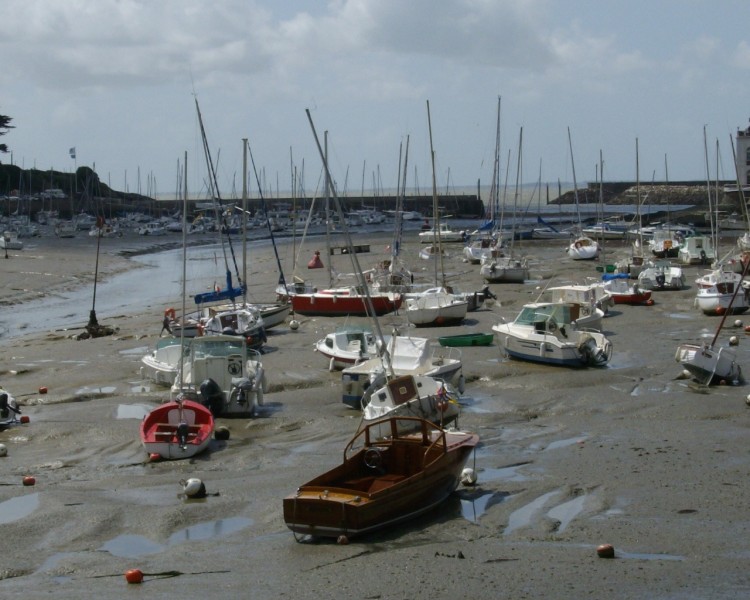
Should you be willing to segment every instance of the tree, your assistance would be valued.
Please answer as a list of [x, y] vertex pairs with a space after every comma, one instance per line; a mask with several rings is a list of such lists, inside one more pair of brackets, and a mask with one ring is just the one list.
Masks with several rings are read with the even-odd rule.
[[[0, 114], [0, 136], [7, 134], [7, 130], [14, 128], [14, 126], [10, 125], [12, 118], [5, 115]], [[7, 153], [8, 149], [6, 144], [0, 144], [0, 152]]]

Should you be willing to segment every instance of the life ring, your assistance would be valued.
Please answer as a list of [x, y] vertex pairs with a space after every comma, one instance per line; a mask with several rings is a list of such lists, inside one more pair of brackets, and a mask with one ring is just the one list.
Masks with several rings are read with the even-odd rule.
[[176, 312], [174, 308], [170, 307], [166, 309], [164, 313], [165, 317], [167, 317], [171, 320], [174, 321], [176, 317]]

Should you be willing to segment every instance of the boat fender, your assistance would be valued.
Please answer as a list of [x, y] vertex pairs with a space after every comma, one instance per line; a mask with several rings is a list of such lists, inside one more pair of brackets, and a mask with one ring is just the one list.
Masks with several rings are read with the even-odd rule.
[[176, 317], [176, 312], [174, 308], [170, 307], [166, 309], [164, 313], [165, 317], [167, 317], [172, 321], [174, 321]]
[[331, 357], [328, 368], [329, 372], [333, 372], [335, 369], [335, 357]]
[[461, 395], [465, 392], [465, 378], [463, 374], [462, 373], [459, 377], [458, 386], [458, 390]]

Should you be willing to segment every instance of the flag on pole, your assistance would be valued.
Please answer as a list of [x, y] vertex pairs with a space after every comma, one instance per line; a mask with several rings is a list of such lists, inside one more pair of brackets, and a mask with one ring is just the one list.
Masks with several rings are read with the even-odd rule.
[[74, 159], [76, 158], [76, 149], [75, 147], [71, 147], [69, 151], [70, 157]]

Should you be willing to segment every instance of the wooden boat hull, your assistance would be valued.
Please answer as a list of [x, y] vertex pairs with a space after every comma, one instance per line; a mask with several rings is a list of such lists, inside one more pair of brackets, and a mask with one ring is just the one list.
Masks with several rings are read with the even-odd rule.
[[[209, 409], [201, 404], [188, 400], [180, 402], [173, 401], [160, 405], [150, 412], [142, 421], [140, 427], [140, 435], [143, 446], [149, 454], [155, 454], [164, 459], [172, 460], [192, 457], [205, 450], [210, 442], [214, 427], [214, 419]], [[185, 437], [181, 439], [181, 427], [184, 427]]]
[[[342, 464], [303, 485], [283, 500], [284, 519], [288, 527], [296, 533], [322, 537], [357, 536], [410, 519], [431, 509], [445, 500], [457, 488], [464, 465], [478, 442], [477, 434], [462, 432], [446, 432], [421, 419], [409, 419], [418, 421], [419, 433], [399, 434], [398, 423], [401, 419], [395, 418], [369, 425], [355, 436], [345, 451], [345, 458]], [[375, 451], [381, 458], [377, 469], [369, 468], [364, 464], [366, 456]], [[361, 449], [350, 454], [356, 443], [362, 444]]]
[[475, 333], [473, 334], [460, 334], [452, 336], [442, 336], [438, 338], [439, 345], [446, 347], [488, 346], [491, 345], [495, 335], [491, 333]]

